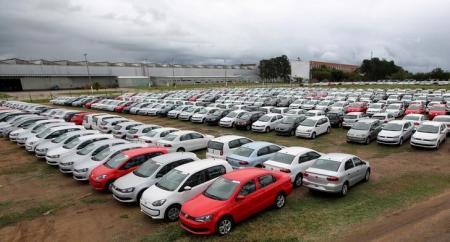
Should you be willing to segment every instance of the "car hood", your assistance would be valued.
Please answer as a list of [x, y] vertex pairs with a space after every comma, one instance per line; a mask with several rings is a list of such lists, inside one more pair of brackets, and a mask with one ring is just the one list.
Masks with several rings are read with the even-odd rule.
[[25, 132], [28, 131], [22, 128], [15, 130], [10, 133], [10, 135], [20, 135], [20, 134]]
[[220, 120], [222, 121], [226, 121], [224, 122], [230, 121], [234, 121], [235, 119], [236, 118], [225, 117]]
[[255, 126], [265, 126], [271, 124], [268, 122], [257, 121], [252, 124]]
[[89, 159], [90, 160], [86, 160], [79, 162], [75, 163], [73, 167], [75, 169], [77, 169], [92, 168], [103, 164], [103, 161], [93, 161]]
[[161, 189], [155, 185], [151, 186], [143, 193], [143, 194], [141, 199], [145, 201], [148, 205], [151, 205], [152, 202], [163, 199], [166, 199], [173, 194], [176, 193], [177, 190], [173, 191], [168, 191]]
[[[195, 217], [199, 217], [212, 214], [224, 207], [227, 204], [228, 200], [224, 201], [212, 199], [207, 197], [202, 194], [200, 194], [183, 204], [182, 209], [183, 213], [187, 214], [190, 216]], [[198, 205], [201, 204], [201, 206]]]
[[114, 182], [114, 186], [115, 186], [122, 189], [139, 186], [140, 185], [146, 183], [150, 183], [146, 185], [154, 185], [149, 182], [155, 183], [151, 181], [155, 179], [153, 179], [150, 177], [140, 177], [136, 175], [132, 172], [131, 172], [119, 178]]
[[66, 149], [62, 147], [59, 147], [48, 151], [47, 154], [47, 156], [58, 155], [58, 154], [61, 155], [66, 153], [72, 150], [70, 149]]
[[428, 133], [418, 132], [417, 131], [413, 134], [413, 138], [428, 139], [435, 139], [439, 137], [439, 134]]
[[283, 123], [279, 123], [277, 126], [278, 129], [288, 129], [294, 127], [294, 124], [293, 123], [289, 124]]
[[401, 131], [391, 131], [383, 130], [379, 132], [379, 136], [382, 136], [393, 137], [401, 135]]
[[92, 169], [92, 173], [91, 173], [94, 178], [101, 175], [106, 174], [106, 175], [110, 175], [114, 170], [107, 167], [103, 165], [96, 167], [93, 171]]

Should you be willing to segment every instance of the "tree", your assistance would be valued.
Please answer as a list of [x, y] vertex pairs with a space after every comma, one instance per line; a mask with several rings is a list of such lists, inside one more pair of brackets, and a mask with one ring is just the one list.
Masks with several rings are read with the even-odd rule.
[[363, 60], [363, 61], [359, 69], [360, 71], [363, 75], [366, 80], [375, 80], [386, 79], [392, 74], [403, 70], [403, 68], [399, 66], [395, 65], [394, 61], [380, 60], [381, 59], [375, 57], [369, 60], [367, 59]]
[[282, 56], [269, 59], [267, 59], [261, 60], [259, 65], [260, 77], [263, 79], [275, 79], [280, 78], [284, 80], [285, 82], [289, 82], [291, 73], [291, 68], [289, 60], [286, 55], [282, 55]]
[[429, 77], [432, 79], [444, 80], [448, 80], [450, 78], [450, 74], [449, 72], [445, 72], [440, 68], [435, 68], [429, 73]]

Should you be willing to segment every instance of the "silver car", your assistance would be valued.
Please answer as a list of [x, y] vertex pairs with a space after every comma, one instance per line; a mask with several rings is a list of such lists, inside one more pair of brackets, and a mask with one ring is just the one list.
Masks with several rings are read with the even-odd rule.
[[176, 152], [155, 157], [147, 161], [134, 171], [116, 180], [113, 184], [111, 190], [115, 199], [121, 202], [128, 203], [135, 202], [139, 202], [142, 193], [149, 187], [159, 181], [161, 177], [174, 168], [199, 159], [196, 154], [189, 152]]
[[356, 156], [350, 154], [336, 153], [331, 153], [323, 156], [315, 161], [313, 165], [304, 172], [303, 177], [303, 185], [311, 190], [332, 193], [338, 193], [343, 196], [347, 194], [350, 187], [362, 181], [366, 182], [369, 180], [371, 169], [369, 162], [362, 160]]
[[378, 133], [377, 140], [378, 144], [395, 145], [402, 145], [404, 141], [408, 140], [410, 138], [414, 131], [414, 126], [412, 122], [411, 121], [403, 120], [393, 120], [386, 124], [382, 129], [380, 133]]
[[352, 125], [351, 129], [347, 132], [347, 136], [346, 138], [347, 142], [352, 142], [368, 144], [373, 140], [377, 139], [377, 135], [381, 130], [382, 126], [380, 120], [376, 119], [362, 119]]

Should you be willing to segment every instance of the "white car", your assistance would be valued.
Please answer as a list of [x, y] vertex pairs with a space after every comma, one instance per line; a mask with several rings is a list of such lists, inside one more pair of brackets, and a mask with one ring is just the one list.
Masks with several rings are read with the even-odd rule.
[[178, 107], [168, 112], [167, 117], [175, 119], [177, 119], [180, 113], [186, 110], [192, 106], [193, 105], [181, 105], [183, 106], [178, 106]]
[[57, 119], [46, 119], [44, 120], [40, 120], [35, 122], [29, 126], [24, 127], [13, 131], [9, 134], [9, 137], [10, 141], [15, 142], [18, 136], [28, 134], [30, 133], [34, 130], [36, 130], [48, 123], [60, 123], [64, 121]]
[[275, 129], [276, 125], [280, 122], [283, 117], [281, 114], [273, 113], [268, 113], [259, 118], [257, 121], [252, 124], [252, 131], [257, 132], [269, 132]]
[[194, 131], [185, 130], [183, 131], [177, 131], [169, 134], [164, 137], [157, 142], [157, 146], [162, 146], [168, 148], [169, 152], [175, 152], [194, 151], [204, 149], [208, 146], [207, 145], [208, 141], [214, 138], [213, 136], [209, 135], [202, 134], [198, 132]]
[[60, 126], [49, 128], [46, 129], [35, 136], [33, 137], [28, 138], [25, 143], [25, 149], [29, 152], [34, 152], [35, 149], [37, 145], [38, 145], [42, 142], [55, 138], [68, 132], [71, 132], [81, 130], [85, 128], [73, 125], [68, 125], [66, 126]]
[[201, 109], [201, 110], [193, 115], [192, 114], [191, 121], [191, 122], [196, 123], [204, 123], [205, 120], [207, 115], [211, 114], [218, 110], [219, 110], [219, 108], [213, 107], [208, 107]]
[[25, 146], [26, 141], [31, 138], [35, 137], [35, 136], [48, 128], [62, 126], [74, 126], [74, 124], [73, 123], [69, 123], [62, 120], [59, 122], [43, 123], [34, 127], [34, 128], [30, 130], [26, 130], [26, 131], [19, 134], [15, 139], [15, 142], [16, 140], [18, 146]]
[[130, 128], [126, 134], [125, 139], [129, 141], [139, 141], [139, 137], [145, 135], [155, 129], [161, 128], [162, 127], [158, 125], [148, 124], [144, 124]]
[[103, 133], [111, 133], [113, 129], [114, 126], [120, 123], [131, 121], [131, 120], [121, 117], [119, 118], [113, 118], [105, 120], [104, 119], [98, 127], [98, 130]]
[[387, 123], [393, 120], [395, 120], [395, 118], [393, 114], [385, 112], [386, 113], [379, 113], [373, 114], [371, 118], [373, 119], [377, 119], [380, 120], [381, 123]]
[[61, 147], [56, 148], [48, 151], [45, 157], [47, 164], [56, 166], [61, 161], [63, 157], [72, 155], [86, 146], [93, 142], [102, 140], [111, 139], [114, 137], [109, 134], [93, 134], [95, 135], [84, 136], [78, 137], [69, 142]]
[[93, 123], [91, 124], [91, 128], [93, 129], [100, 130], [100, 124], [104, 121], [105, 121], [109, 119], [117, 118], [121, 118], [121, 116], [108, 114], [104, 114], [104, 115], [93, 116], [92, 119]]
[[448, 129], [444, 123], [433, 121], [427, 121], [422, 123], [422, 125], [418, 127], [417, 131], [412, 135], [410, 143], [412, 147], [433, 148], [438, 149], [442, 143], [446, 141]]
[[148, 147], [152, 147], [157, 146], [157, 142], [169, 134], [174, 132], [179, 131], [179, 129], [168, 127], [164, 127], [166, 128], [158, 128], [151, 131], [144, 135], [140, 136], [139, 137], [139, 143], [144, 144]]
[[94, 126], [95, 128], [96, 118], [94, 122], [94, 117], [105, 115], [107, 115], [108, 114], [100, 113], [97, 113], [93, 114], [88, 114], [83, 117], [83, 120], [82, 125], [87, 129], [95, 129]]
[[345, 128], [351, 128], [353, 124], [357, 122], [360, 119], [366, 117], [366, 114], [362, 112], [350, 112], [345, 115], [344, 116], [342, 126]]
[[395, 118], [403, 116], [405, 110], [403, 105], [399, 103], [392, 103], [387, 106], [385, 111], [388, 113], [391, 113]]
[[194, 161], [178, 167], [172, 170], [161, 178], [161, 180], [154, 185], [148, 188], [142, 195], [140, 202], [141, 211], [154, 219], [165, 219], [169, 221], [177, 221], [181, 207], [183, 203], [204, 191], [215, 179], [222, 175], [232, 171], [232, 167], [224, 160], [216, 159], [203, 159], [205, 160]]
[[447, 130], [450, 134], [450, 115], [438, 115], [433, 118], [433, 121], [435, 121], [443, 123], [448, 127], [448, 130]]
[[326, 133], [330, 133], [331, 129], [331, 126], [329, 120], [326, 116], [317, 116], [313, 117], [310, 117], [306, 119], [297, 127], [295, 135], [298, 137], [308, 138], [315, 139], [317, 135], [323, 134]]
[[378, 113], [383, 113], [385, 110], [385, 104], [383, 103], [371, 103], [371, 105], [370, 103], [366, 112], [368, 115], [372, 115]]
[[74, 179], [80, 181], [87, 181], [89, 178], [90, 173], [91, 175], [92, 170], [108, 161], [111, 158], [123, 151], [139, 148], [142, 148], [142, 145], [138, 144], [128, 143], [129, 144], [124, 144], [112, 146], [105, 149], [95, 155], [90, 157], [89, 159], [74, 163], [72, 173]]
[[316, 159], [320, 158], [323, 154], [311, 149], [306, 148], [302, 147], [289, 147], [281, 150], [273, 154], [270, 159], [263, 163], [265, 168], [269, 170], [274, 170], [284, 172], [289, 174], [293, 183], [295, 187], [301, 186], [303, 181], [303, 172], [307, 169], [314, 163]]
[[377, 143], [381, 144], [392, 145], [402, 145], [404, 141], [408, 140], [412, 135], [414, 131], [414, 126], [412, 122], [411, 121], [403, 120], [393, 120], [386, 124], [378, 134], [377, 137]]
[[213, 139], [208, 142], [207, 147], [206, 158], [211, 158], [226, 159], [227, 156], [234, 150], [245, 144], [252, 142], [254, 141], [250, 139], [242, 136], [232, 135], [224, 135], [226, 136], [221, 136]]
[[413, 122], [414, 126], [414, 129], [417, 130], [417, 129], [423, 122], [427, 120], [425, 116], [426, 115], [420, 114], [408, 114], [403, 117], [403, 120], [407, 120]]
[[284, 116], [295, 116], [304, 115], [306, 111], [302, 109], [290, 109], [289, 112], [288, 110]]
[[45, 158], [46, 155], [49, 150], [52, 150], [57, 148], [60, 147], [76, 138], [83, 136], [88, 135], [98, 134], [98, 131], [94, 130], [78, 130], [80, 131], [75, 131], [66, 133], [56, 138], [43, 142], [36, 146], [35, 151], [35, 156], [39, 158]]
[[242, 109], [238, 109], [233, 111], [232, 111], [229, 113], [219, 121], [219, 126], [222, 127], [228, 127], [226, 128], [234, 127], [234, 122], [235, 122], [237, 118], [241, 117], [241, 116], [248, 111]]
[[325, 112], [322, 110], [310, 110], [306, 112], [305, 115], [306, 116], [308, 117], [323, 116], [325, 115]]
[[189, 152], [176, 152], [174, 153], [166, 154], [154, 157], [142, 164], [139, 168], [128, 174], [117, 179], [113, 184], [111, 189], [113, 196], [117, 201], [126, 203], [135, 202], [139, 202], [142, 195], [145, 190], [159, 181], [162, 177], [173, 169], [177, 167], [194, 161], [199, 160], [196, 154]]
[[125, 138], [125, 137], [127, 133], [131, 128], [138, 127], [141, 125], [143, 125], [143, 123], [134, 121], [127, 121], [125, 122], [121, 122], [115, 125], [112, 130], [112, 133], [115, 138]]
[[83, 148], [71, 153], [70, 155], [63, 156], [58, 164], [59, 170], [63, 173], [72, 173], [74, 164], [81, 162], [88, 159], [106, 149], [110, 147], [128, 143], [127, 141], [120, 139], [104, 139], [102, 140], [94, 141]]
[[189, 108], [182, 112], [178, 115], [178, 119], [181, 120], [187, 121], [191, 120], [192, 116], [197, 113], [202, 109], [202, 107], [196, 106], [190, 106]]

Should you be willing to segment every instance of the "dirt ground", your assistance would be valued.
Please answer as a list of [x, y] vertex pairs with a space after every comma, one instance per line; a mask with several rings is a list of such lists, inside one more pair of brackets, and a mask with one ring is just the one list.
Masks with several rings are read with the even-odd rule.
[[[152, 220], [140, 212], [137, 204], [123, 205], [112, 199], [111, 194], [94, 192], [89, 185], [75, 181], [69, 176], [61, 174], [57, 169], [50, 167], [30, 154], [5, 139], [0, 139], [0, 216], [4, 221], [0, 220], [0, 241], [130, 241], [136, 241], [149, 234], [171, 228], [169, 224]], [[373, 171], [372, 181], [399, 176], [403, 173], [450, 174], [450, 141], [436, 151], [414, 150], [407, 143], [401, 147], [383, 147], [373, 143], [368, 146], [345, 143], [345, 130], [333, 130], [331, 134], [322, 136], [315, 140], [305, 140], [292, 137], [282, 138], [273, 134], [259, 134], [194, 124], [162, 118], [123, 115], [139, 121], [186, 129], [191, 129], [217, 136], [231, 133], [245, 135], [256, 140], [272, 141], [282, 145], [311, 147], [323, 152], [346, 152], [356, 154], [364, 159], [370, 160]], [[343, 240], [358, 241], [450, 241], [450, 189], [438, 195], [404, 208], [399, 211], [379, 214], [375, 219], [344, 229]], [[292, 196], [302, 199], [311, 195], [303, 187], [295, 190]], [[205, 153], [201, 150], [200, 155]]]

